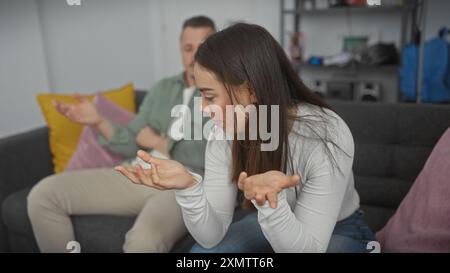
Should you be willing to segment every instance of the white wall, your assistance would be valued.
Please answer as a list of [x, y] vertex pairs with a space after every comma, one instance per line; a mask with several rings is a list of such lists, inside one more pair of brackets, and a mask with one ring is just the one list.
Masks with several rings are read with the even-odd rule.
[[[43, 125], [44, 121], [35, 101], [35, 93], [46, 92], [70, 93], [75, 91], [82, 92], [90, 92], [117, 87], [128, 82], [133, 82], [137, 88], [147, 89], [159, 79], [180, 72], [182, 68], [178, 46], [179, 33], [183, 20], [193, 15], [206, 14], [215, 20], [219, 30], [233, 21], [245, 21], [259, 24], [267, 28], [275, 38], [279, 39], [279, 0], [273, 0], [81, 0], [81, 6], [68, 6], [64, 0], [0, 0], [0, 137]], [[337, 52], [342, 48], [341, 37], [346, 34], [374, 33], [384, 41], [397, 41], [399, 18], [393, 14], [385, 17], [381, 20], [374, 16], [353, 17], [351, 24], [344, 18], [325, 18], [321, 16], [309, 18], [302, 20], [302, 27], [307, 33], [307, 54], [328, 54]], [[443, 23], [450, 26], [448, 12], [450, 8], [450, 0], [430, 0], [428, 36], [432, 36]], [[288, 26], [292, 25], [287, 19]]]
[[152, 55], [154, 51], [154, 40], [158, 37], [152, 37], [150, 26], [150, 1], [144, 0], [123, 1], [119, 0], [81, 0], [81, 6], [68, 6], [65, 1], [41, 0], [39, 6], [46, 52], [51, 90], [55, 92], [70, 93], [75, 91], [84, 92], [90, 92], [118, 87], [128, 82], [133, 82], [136, 87], [148, 89], [150, 84], [154, 81], [152, 62]]
[[132, 81], [137, 89], [148, 89], [159, 79], [181, 72], [182, 68], [178, 46], [178, 41], [182, 23], [187, 18], [193, 15], [205, 14], [216, 20], [219, 29], [235, 20], [243, 20], [263, 25], [278, 38], [278, 0], [187, 0], [81, 0], [81, 6], [68, 6], [64, 0], [0, 0], [0, 88], [2, 96], [0, 103], [0, 137], [41, 126], [45, 123], [35, 100], [35, 93], [42, 92], [71, 93], [76, 91], [84, 93], [114, 88]]
[[40, 24], [35, 1], [22, 1], [0, 0], [0, 137], [13, 133], [22, 131], [43, 125], [44, 121], [41, 114], [35, 99], [35, 94], [41, 91], [45, 91], [49, 89]]
[[179, 35], [183, 21], [192, 15], [206, 14], [214, 19], [220, 28], [233, 20], [246, 20], [266, 26], [270, 30], [276, 32], [278, 28], [278, 1], [270, 0], [221, 1], [217, 0], [134, 0], [130, 1], [116, 0], [81, 0], [81, 6], [68, 6], [64, 1], [42, 0], [39, 7], [42, 23], [48, 61], [50, 85], [55, 92], [91, 91], [116, 87], [130, 81], [138, 88], [147, 89], [159, 79], [178, 73], [182, 70], [179, 51]]

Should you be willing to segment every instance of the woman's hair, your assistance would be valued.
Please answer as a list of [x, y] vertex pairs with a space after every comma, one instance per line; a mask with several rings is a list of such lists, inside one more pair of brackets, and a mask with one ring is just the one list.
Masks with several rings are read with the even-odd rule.
[[[233, 88], [247, 83], [250, 89], [254, 91], [258, 105], [267, 105], [268, 109], [267, 127], [270, 131], [270, 114], [271, 105], [279, 105], [279, 143], [278, 148], [272, 151], [261, 151], [261, 140], [234, 140], [232, 146], [232, 179], [236, 182], [241, 172], [246, 171], [249, 176], [272, 170], [287, 171], [287, 165], [290, 160], [288, 140], [290, 122], [295, 118], [288, 109], [295, 109], [299, 103], [304, 102], [324, 108], [329, 108], [324, 101], [305, 86], [293, 68], [284, 51], [275, 39], [264, 28], [257, 25], [238, 23], [212, 35], [200, 46], [196, 54], [196, 62], [200, 65], [214, 74], [218, 80], [222, 82], [227, 90], [231, 100], [235, 99]], [[251, 203], [246, 199], [244, 203], [245, 207], [251, 207]]]

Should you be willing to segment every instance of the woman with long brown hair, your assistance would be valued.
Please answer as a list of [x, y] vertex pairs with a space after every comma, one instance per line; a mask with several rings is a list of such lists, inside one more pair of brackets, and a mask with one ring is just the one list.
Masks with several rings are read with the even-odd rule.
[[[197, 243], [190, 251], [197, 252], [365, 252], [367, 243], [375, 238], [363, 219], [363, 212], [359, 208], [359, 196], [355, 189], [352, 169], [354, 150], [354, 144], [351, 132], [343, 120], [305, 86], [293, 69], [284, 51], [270, 34], [261, 26], [239, 23], [209, 37], [198, 49], [194, 70], [196, 84], [202, 93], [202, 111], [208, 114], [217, 126], [208, 141], [205, 156], [205, 171], [204, 178], [189, 171], [177, 161], [157, 159], [140, 150], [137, 155], [152, 165], [152, 169], [144, 169], [140, 166], [115, 168], [134, 182], [163, 190], [175, 189], [177, 201], [182, 208], [185, 224]], [[243, 206], [253, 211], [239, 221], [232, 223], [239, 188], [244, 193], [245, 199]], [[240, 106], [267, 110], [266, 115], [257, 115], [257, 126], [251, 126], [253, 111], [244, 112], [244, 119], [237, 118], [239, 111], [231, 114], [225, 110], [231, 106], [236, 110]], [[263, 128], [274, 131], [271, 139], [267, 139], [261, 130]], [[269, 142], [276, 143], [275, 147], [266, 149]]]

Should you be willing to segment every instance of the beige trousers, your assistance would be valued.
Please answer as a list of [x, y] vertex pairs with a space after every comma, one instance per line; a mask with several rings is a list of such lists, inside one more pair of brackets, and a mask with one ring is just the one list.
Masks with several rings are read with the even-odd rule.
[[43, 252], [69, 252], [65, 249], [68, 242], [76, 240], [70, 216], [75, 215], [99, 215], [138, 216], [132, 228], [127, 232], [123, 248], [124, 252], [169, 252], [173, 245], [187, 233], [182, 217], [181, 210], [177, 204], [173, 191], [160, 191], [146, 186], [134, 184], [125, 177], [113, 169], [93, 169], [62, 173], [50, 176], [42, 180], [33, 188], [28, 197], [28, 213], [39, 248]]

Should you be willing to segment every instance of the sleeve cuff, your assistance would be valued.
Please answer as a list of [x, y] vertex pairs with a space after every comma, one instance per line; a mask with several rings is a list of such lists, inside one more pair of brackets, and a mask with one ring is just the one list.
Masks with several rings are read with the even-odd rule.
[[188, 172], [192, 175], [194, 180], [194, 184], [190, 187], [185, 189], [178, 190], [174, 190], [176, 195], [181, 197], [192, 196], [196, 195], [201, 194], [202, 189], [202, 185], [203, 179], [200, 175], [188, 170]]
[[108, 141], [101, 133], [97, 133], [97, 141], [100, 145], [105, 146], [107, 146], [111, 144], [114, 140], [116, 136], [117, 128], [118, 127], [114, 122], [110, 121], [109, 121], [111, 124], [113, 128], [113, 134], [110, 140]]
[[97, 133], [97, 142], [102, 146], [107, 146], [109, 143], [110, 142], [106, 140], [101, 133]]
[[167, 135], [168, 139], [167, 148], [167, 153], [170, 154], [170, 150], [171, 151], [173, 147], [176, 142], [176, 141], [171, 138], [168, 136]]
[[272, 212], [276, 210], [281, 206], [282, 206], [282, 203], [287, 202], [287, 199], [285, 190], [282, 190], [282, 191], [278, 193], [277, 200], [277, 206], [275, 209], [271, 208], [268, 201], [265, 202], [263, 206], [259, 206], [256, 202], [255, 200], [250, 200], [258, 211], [268, 213]]

